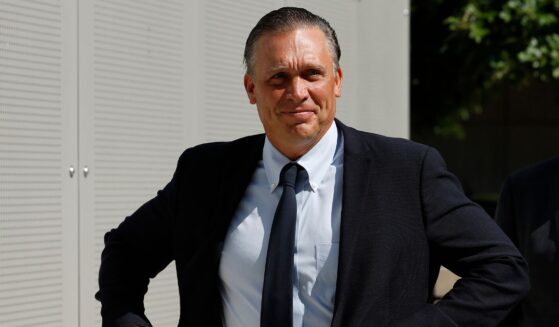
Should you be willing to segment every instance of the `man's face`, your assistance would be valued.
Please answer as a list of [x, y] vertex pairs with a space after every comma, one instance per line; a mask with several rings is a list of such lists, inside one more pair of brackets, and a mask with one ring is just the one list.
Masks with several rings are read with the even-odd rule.
[[329, 50], [327, 40], [324, 34], [318, 27], [298, 28], [288, 32], [263, 35], [256, 43], [254, 50], [252, 73], [245, 75], [244, 83], [251, 104], [256, 104], [259, 116], [269, 140], [281, 152], [292, 160], [296, 159], [305, 153], [321, 139], [333, 122], [336, 111], [336, 98], [341, 95], [342, 72], [339, 68], [335, 70], [332, 56]]

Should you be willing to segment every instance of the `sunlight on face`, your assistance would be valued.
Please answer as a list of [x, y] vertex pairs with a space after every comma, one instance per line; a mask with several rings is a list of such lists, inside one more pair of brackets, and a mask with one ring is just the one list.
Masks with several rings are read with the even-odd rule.
[[342, 72], [340, 68], [336, 69], [324, 33], [317, 27], [301, 27], [288, 32], [263, 35], [257, 42], [255, 48], [253, 73], [245, 75], [244, 84], [251, 104], [256, 104], [259, 116], [270, 142], [281, 152], [292, 160], [301, 156], [319, 141], [331, 125], [336, 114], [336, 98], [341, 95]]

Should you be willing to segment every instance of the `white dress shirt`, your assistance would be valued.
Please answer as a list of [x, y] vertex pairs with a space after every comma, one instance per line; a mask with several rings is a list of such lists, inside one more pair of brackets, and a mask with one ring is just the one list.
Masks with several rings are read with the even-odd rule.
[[[309, 183], [296, 195], [297, 205], [297, 218], [294, 250], [293, 327], [331, 326], [336, 286], [340, 229], [343, 174], [343, 136], [339, 133], [334, 122], [319, 142], [296, 162], [305, 168], [309, 176]], [[251, 181], [229, 227], [222, 252], [219, 272], [224, 313], [224, 326], [229, 327], [242, 327], [259, 326], [262, 291], [267, 249], [274, 213], [282, 192], [282, 187], [277, 185], [282, 167], [291, 161], [280, 153], [266, 138], [263, 150], [263, 159], [258, 164]]]

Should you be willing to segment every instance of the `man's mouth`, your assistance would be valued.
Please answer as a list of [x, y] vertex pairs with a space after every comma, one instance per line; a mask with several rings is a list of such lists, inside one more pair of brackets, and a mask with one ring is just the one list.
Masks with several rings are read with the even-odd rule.
[[315, 114], [315, 111], [313, 110], [293, 110], [291, 111], [284, 111], [283, 114], [289, 117], [292, 117], [298, 119], [305, 120], [309, 118]]
[[287, 110], [283, 110], [283, 113], [288, 114], [295, 115], [299, 114], [316, 113], [316, 110], [312, 108], [294, 108], [296, 109]]

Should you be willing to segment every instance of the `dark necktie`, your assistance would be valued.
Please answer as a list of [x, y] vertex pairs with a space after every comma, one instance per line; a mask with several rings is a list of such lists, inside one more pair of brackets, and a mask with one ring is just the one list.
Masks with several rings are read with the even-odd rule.
[[261, 327], [291, 327], [293, 322], [293, 287], [294, 247], [297, 207], [295, 186], [305, 181], [309, 177], [304, 169], [296, 163], [292, 162], [284, 166], [280, 174], [280, 184], [284, 188], [275, 213], [268, 246], [263, 287], [261, 313]]

